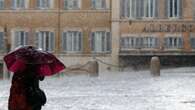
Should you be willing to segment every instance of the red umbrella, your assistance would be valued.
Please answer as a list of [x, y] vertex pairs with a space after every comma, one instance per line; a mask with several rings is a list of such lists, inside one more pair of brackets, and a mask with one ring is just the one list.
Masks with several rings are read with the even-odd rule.
[[45, 51], [39, 50], [32, 46], [24, 46], [17, 49], [16, 50], [9, 53], [4, 57], [4, 60], [7, 66], [8, 70], [13, 72], [15, 73], [20, 72], [24, 72], [26, 68], [30, 65], [34, 65], [35, 67], [35, 72], [39, 74], [41, 76], [49, 76], [59, 72], [65, 68], [64, 64], [61, 62], [53, 55], [52, 54]]

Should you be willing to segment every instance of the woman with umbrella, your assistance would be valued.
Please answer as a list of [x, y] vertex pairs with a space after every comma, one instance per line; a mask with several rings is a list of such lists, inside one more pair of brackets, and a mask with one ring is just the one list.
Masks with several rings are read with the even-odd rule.
[[57, 73], [65, 68], [65, 66], [53, 55], [47, 52], [42, 51], [35, 48], [31, 46], [26, 46], [19, 48], [12, 52], [8, 54], [4, 57], [4, 60], [7, 66], [8, 70], [14, 73], [12, 80], [12, 83], [10, 91], [9, 101], [8, 106], [8, 110], [41, 110], [41, 108], [46, 102], [46, 98], [45, 94], [39, 87], [39, 80], [43, 80], [45, 75], [46, 76], [52, 75], [56, 73]]

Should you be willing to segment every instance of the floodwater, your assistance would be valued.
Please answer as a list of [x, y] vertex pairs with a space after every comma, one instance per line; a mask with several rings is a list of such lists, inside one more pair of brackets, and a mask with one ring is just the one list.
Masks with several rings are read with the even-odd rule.
[[[100, 77], [78, 76], [70, 77], [66, 76], [58, 78], [47, 78], [41, 83], [41, 87], [45, 92], [47, 96], [47, 102], [43, 109], [44, 110], [195, 110], [195, 67], [191, 67], [187, 68], [180, 68], [161, 70], [161, 77], [152, 77], [149, 73], [149, 71], [140, 71], [112, 72], [108, 72], [100, 73]], [[7, 102], [9, 94], [10, 80], [0, 81], [0, 110], [7, 110]]]

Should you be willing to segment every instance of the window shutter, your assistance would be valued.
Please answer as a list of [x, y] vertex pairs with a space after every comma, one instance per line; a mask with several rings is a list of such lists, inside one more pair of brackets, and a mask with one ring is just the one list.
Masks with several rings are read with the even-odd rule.
[[92, 5], [93, 9], [96, 9], [96, 0], [92, 0]]
[[70, 31], [68, 31], [66, 35], [67, 36], [66, 38], [67, 42], [66, 40], [66, 45], [67, 51], [72, 51], [72, 32]]
[[62, 39], [62, 45], [63, 51], [67, 51], [67, 32], [63, 32]]
[[64, 9], [67, 10], [68, 8], [68, 0], [64, 0]]
[[165, 14], [165, 18], [169, 17], [168, 16], [168, 7], [169, 9], [168, 4], [168, 0], [165, 0], [165, 4], [164, 2], [165, 6], [164, 9], [165, 13], [163, 14]]
[[130, 17], [130, 12], [131, 14], [130, 10], [131, 6], [130, 5], [130, 0], [126, 0], [125, 3], [125, 17], [129, 17], [128, 18]]
[[72, 47], [73, 47], [72, 51], [78, 51], [78, 38], [79, 40], [78, 36], [79, 38], [78, 33], [77, 31], [73, 31], [73, 37], [72, 35], [73, 39], [73, 42]]
[[36, 42], [37, 48], [43, 49], [44, 41], [43, 40], [43, 36], [41, 36], [41, 32], [36, 32], [36, 36], [37, 44]]
[[54, 51], [55, 43], [55, 33], [54, 32], [50, 32], [49, 43], [50, 43], [49, 46], [49, 51]]
[[140, 0], [140, 20], [144, 15], [144, 1], [146, 0]]
[[143, 48], [143, 37], [141, 37], [140, 40], [140, 48]]
[[106, 9], [106, 0], [101, 0], [102, 8], [105, 9]]
[[4, 48], [4, 33], [2, 32], [0, 32], [0, 50], [3, 50]]
[[180, 49], [183, 48], [183, 42], [184, 42], [182, 37], [180, 38], [179, 39], [179, 47]]
[[12, 8], [15, 9], [16, 7], [16, 0], [12, 0]]
[[139, 40], [136, 36], [135, 41], [135, 48], [139, 48]]
[[51, 8], [51, 0], [46, 0], [46, 4], [45, 8]]
[[82, 49], [82, 32], [79, 32], [79, 43], [78, 41], [79, 45], [79, 50], [77, 51], [81, 51]]
[[148, 43], [150, 43], [148, 41], [148, 37], [143, 37], [143, 48], [146, 48]]
[[79, 9], [78, 4], [78, 0], [73, 0], [73, 8], [75, 9]]
[[48, 8], [53, 8], [54, 4], [53, 6], [54, 2], [53, 0], [49, 0], [49, 2], [48, 0], [49, 4]]
[[20, 38], [19, 33], [20, 32], [14, 32], [15, 37], [14, 35], [15, 44], [15, 48], [19, 46], [20, 45], [20, 41], [19, 36]]
[[25, 0], [24, 3], [25, 4], [24, 8], [28, 8], [29, 6], [29, 0]]
[[136, 0], [136, 18], [138, 18], [138, 20], [141, 16], [141, 0]]
[[24, 45], [28, 45], [28, 39], [29, 33], [27, 32], [25, 32], [24, 41]]
[[38, 45], [39, 45], [39, 41], [38, 36], [39, 38], [39, 33], [37, 32], [33, 35], [35, 35], [34, 40], [36, 42], [34, 42], [37, 48], [39, 48]]
[[37, 5], [37, 8], [41, 8], [41, 0], [36, 0], [37, 2], [36, 1]]
[[194, 40], [194, 39], [190, 37], [190, 40], [191, 48], [194, 48], [193, 44]]
[[136, 18], [137, 11], [136, 13], [137, 9], [136, 11], [137, 1], [138, 0], [132, 0], [132, 5], [131, 10], [133, 11], [131, 11], [133, 19], [134, 18]]
[[107, 32], [106, 34], [107, 38], [106, 36], [107, 40], [106, 38], [107, 44], [107, 51], [111, 51], [111, 36], [110, 32]]
[[39, 8], [40, 8], [40, 0], [36, 0], [36, 7]]
[[182, 14], [183, 6], [182, 7], [183, 1], [182, 0], [178, 0], [178, 6], [179, 10], [178, 8], [179, 14], [179, 18], [182, 18]]
[[155, 16], [154, 17], [158, 18], [159, 14], [159, 0], [154, 0], [155, 4], [154, 8], [155, 7], [154, 9], [155, 13], [154, 11]]
[[0, 0], [0, 9], [3, 9], [4, 7], [4, 0]]
[[169, 38], [167, 36], [164, 40], [164, 44], [165, 48], [168, 48], [169, 46]]
[[194, 33], [190, 33], [190, 39], [191, 47], [194, 48], [195, 48], [195, 35], [194, 37], [195, 34]]
[[159, 48], [160, 44], [160, 40], [159, 42], [160, 39], [159, 38], [155, 38], [155, 48]]
[[25, 5], [26, 1], [27, 0], [23, 1], [25, 0], [20, 0], [19, 4], [20, 6], [20, 8], [25, 8], [25, 7], [26, 3]]
[[91, 34], [90, 43], [91, 45], [90, 44], [91, 50], [91, 51], [95, 51], [95, 32], [92, 32]]
[[82, 0], [77, 0], [78, 2], [78, 9], [81, 9], [82, 7]]
[[194, 50], [195, 46], [195, 38], [191, 38], [190, 40], [191, 42], [191, 46]]
[[106, 47], [107, 46], [106, 43], [107, 45], [106, 38], [106, 32], [101, 32], [102, 34], [100, 35], [103, 35], [99, 38], [101, 38], [101, 51], [104, 52], [107, 50]]
[[128, 48], [128, 43], [129, 43], [128, 39], [130, 38], [126, 37], [124, 39], [124, 48]]
[[125, 5], [125, 0], [121, 0], [120, 3], [120, 11], [121, 9], [120, 13], [121, 17], [125, 17], [125, 8], [124, 3]]
[[124, 48], [124, 40], [125, 42], [124, 38], [120, 38], [120, 47], [123, 48]]

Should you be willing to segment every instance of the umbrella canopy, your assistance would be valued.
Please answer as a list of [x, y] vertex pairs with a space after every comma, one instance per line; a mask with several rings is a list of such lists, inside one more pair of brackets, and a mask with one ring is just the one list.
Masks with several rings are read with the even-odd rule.
[[19, 48], [7, 54], [4, 58], [4, 60], [6, 64], [9, 71], [11, 71], [15, 73], [20, 72], [24, 72], [26, 68], [27, 69], [29, 65], [34, 65], [35, 68], [31, 71], [34, 71], [40, 75], [41, 76], [49, 76], [59, 72], [64, 69], [65, 69], [65, 65], [61, 62], [52, 54], [45, 51], [40, 50], [35, 48], [36, 47], [30, 46], [24, 46]]

